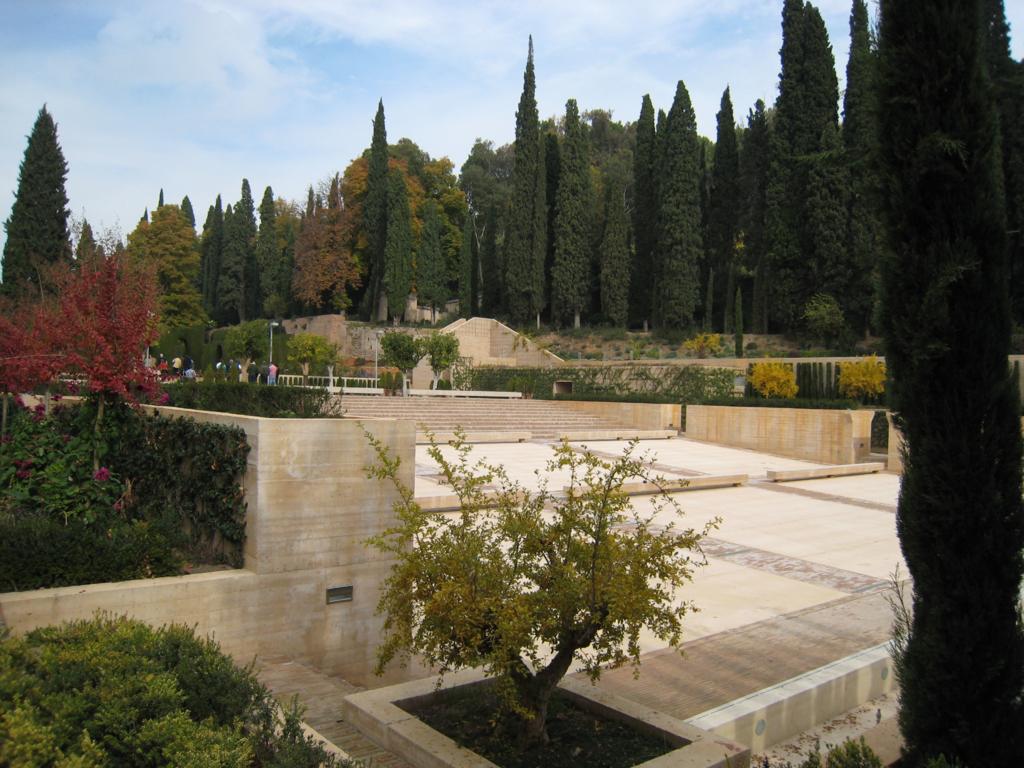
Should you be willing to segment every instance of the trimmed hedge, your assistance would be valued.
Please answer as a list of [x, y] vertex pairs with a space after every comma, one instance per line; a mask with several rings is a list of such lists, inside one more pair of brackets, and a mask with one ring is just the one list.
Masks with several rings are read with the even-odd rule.
[[693, 365], [660, 367], [655, 370], [648, 366], [529, 368], [483, 366], [456, 372], [456, 388], [489, 391], [519, 391], [526, 395], [542, 399], [554, 399], [553, 386], [555, 381], [570, 381], [573, 385], [573, 396], [589, 399], [596, 395], [618, 395], [633, 394], [669, 398], [674, 402], [695, 402], [711, 397], [726, 397], [732, 392], [735, 376], [734, 370]]
[[763, 398], [755, 396], [743, 396], [745, 397], [709, 398], [693, 405], [707, 405], [745, 407], [759, 407], [813, 409], [854, 410], [860, 409], [860, 404], [853, 400], [843, 399], [823, 399], [817, 400], [811, 399]]
[[335, 396], [321, 388], [255, 384], [244, 382], [210, 381], [181, 381], [162, 385], [168, 397], [163, 404], [183, 408], [274, 418], [314, 418], [340, 416], [340, 402]]
[[268, 690], [256, 678], [251, 667], [237, 668], [213, 640], [196, 638], [191, 628], [175, 625], [154, 629], [138, 621], [122, 618], [100, 618], [38, 629], [19, 639], [0, 632], [0, 752], [0, 765], [150, 768], [154, 766], [202, 766], [212, 768], [309, 768], [341, 765], [301, 730], [301, 712], [295, 702], [282, 713]]

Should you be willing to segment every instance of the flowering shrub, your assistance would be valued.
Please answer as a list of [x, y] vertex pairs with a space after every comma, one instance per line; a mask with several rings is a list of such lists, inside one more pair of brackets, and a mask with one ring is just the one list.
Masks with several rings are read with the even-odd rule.
[[847, 397], [862, 399], [879, 396], [885, 392], [886, 370], [885, 362], [878, 359], [874, 354], [864, 359], [852, 362], [845, 362], [840, 366], [838, 387], [841, 394]]
[[722, 347], [720, 334], [702, 332], [682, 343], [682, 350], [699, 358], [704, 358], [710, 355], [715, 355], [721, 352]]
[[750, 376], [750, 382], [755, 391], [765, 398], [794, 398], [798, 391], [795, 373], [791, 365], [777, 362], [754, 363]]

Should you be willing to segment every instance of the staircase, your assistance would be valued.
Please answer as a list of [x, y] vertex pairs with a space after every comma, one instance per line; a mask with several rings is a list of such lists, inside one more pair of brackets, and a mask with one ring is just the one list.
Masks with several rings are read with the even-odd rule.
[[467, 434], [468, 442], [511, 442], [527, 440], [590, 439], [614, 439], [635, 437], [658, 438], [673, 436], [674, 432], [663, 430], [641, 430], [594, 415], [568, 409], [557, 402], [525, 399], [491, 399], [423, 397], [360, 396], [347, 396], [343, 400], [344, 417], [349, 418], [407, 419], [417, 422], [417, 442], [428, 442], [427, 432], [433, 432], [439, 440], [444, 440], [459, 427]]

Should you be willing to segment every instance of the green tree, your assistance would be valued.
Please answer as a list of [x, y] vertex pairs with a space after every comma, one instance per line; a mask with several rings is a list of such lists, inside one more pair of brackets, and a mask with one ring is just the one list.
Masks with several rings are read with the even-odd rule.
[[[259, 226], [255, 249], [255, 262], [260, 275], [265, 278], [275, 271], [277, 258], [279, 253], [278, 247], [276, 225], [276, 209], [272, 188], [268, 185], [265, 189], [259, 209]], [[258, 298], [258, 314], [267, 314], [266, 304], [274, 287], [270, 280], [264, 279], [260, 281], [260, 294]]]
[[589, 208], [590, 186], [590, 170], [586, 143], [581, 128], [578, 109], [574, 98], [567, 101], [564, 125], [565, 135], [561, 156], [561, 167], [555, 207], [554, 240], [554, 260], [551, 277], [552, 293], [552, 317], [563, 322], [571, 317], [574, 328], [580, 328], [580, 317], [587, 305], [589, 293], [590, 243]]
[[658, 292], [656, 314], [658, 327], [665, 329], [684, 329], [692, 326], [699, 293], [699, 264], [702, 248], [700, 225], [700, 200], [698, 162], [698, 145], [694, 112], [684, 83], [679, 80], [672, 107], [667, 118], [659, 180], [659, 220], [658, 247], [660, 263], [657, 273], [653, 276]]
[[733, 304], [734, 308], [734, 316], [733, 329], [735, 354], [737, 358], [743, 357], [744, 347], [743, 305], [742, 304], [742, 287], [737, 287]]
[[881, 203], [877, 168], [878, 142], [877, 75], [877, 54], [874, 49], [865, 0], [854, 0], [850, 18], [851, 38], [844, 99], [842, 135], [849, 177], [847, 254], [850, 276], [842, 292], [844, 308], [853, 328], [863, 335], [870, 326], [877, 290], [879, 252], [883, 245], [880, 211]]
[[426, 350], [422, 341], [409, 334], [398, 331], [384, 333], [380, 341], [380, 349], [384, 364], [398, 368], [402, 373], [402, 383], [403, 395], [407, 394], [407, 378], [425, 355]]
[[296, 204], [279, 198], [275, 202], [275, 214], [276, 252], [268, 273], [264, 274], [260, 285], [267, 285], [266, 309], [270, 317], [280, 317], [289, 315], [291, 311], [292, 284], [296, 245], [299, 235], [302, 219], [300, 211]]
[[543, 139], [540, 133], [536, 98], [532, 35], [524, 75], [524, 85], [516, 117], [511, 200], [505, 240], [505, 307], [512, 321], [521, 324], [543, 308], [544, 292], [543, 267], [547, 249], [546, 181], [543, 156]]
[[836, 129], [826, 128], [821, 152], [810, 161], [805, 202], [805, 227], [807, 234], [807, 246], [805, 257], [810, 266], [810, 283], [820, 291], [837, 297], [845, 315], [849, 306], [849, 291], [855, 279], [853, 267], [849, 257], [848, 244], [849, 220], [848, 216], [849, 174]]
[[460, 316], [466, 318], [476, 315], [478, 310], [478, 283], [479, 267], [475, 245], [475, 234], [472, 214], [466, 216], [460, 253], [459, 296]]
[[163, 188], [160, 188], [158, 198], [157, 208], [163, 207], [165, 203], [164, 202], [164, 193]]
[[998, 122], [986, 60], [981, 0], [922, 4], [913, 0], [883, 0], [880, 6], [880, 151], [889, 246], [883, 271], [883, 325], [888, 369], [891, 375], [890, 402], [905, 443], [904, 469], [896, 519], [902, 551], [913, 582], [912, 613], [905, 642], [895, 655], [901, 703], [899, 718], [909, 765], [918, 767], [937, 754], [970, 766], [1013, 765], [1024, 752], [1024, 635], [1019, 598], [1024, 567], [1024, 512], [1021, 482], [1022, 455], [1019, 392], [1007, 366], [1011, 327], [1008, 291], [1008, 260]]
[[[635, 276], [652, 275], [657, 236], [656, 149], [657, 144], [654, 109], [650, 96], [645, 93], [636, 129], [636, 144], [633, 169], [633, 230], [635, 250], [632, 272]], [[630, 317], [645, 324], [651, 320], [652, 285], [649, 280], [640, 279], [630, 282]]]
[[253, 320], [230, 327], [225, 334], [224, 341], [224, 351], [228, 356], [242, 361], [241, 367], [243, 372], [247, 369], [250, 363], [263, 358], [268, 353], [269, 337], [269, 329], [267, 320]]
[[96, 240], [91, 226], [87, 220], [83, 219], [81, 225], [77, 243], [75, 247], [75, 261], [76, 265], [81, 265], [88, 262], [94, 261], [105, 256], [103, 246], [99, 244]]
[[739, 232], [741, 196], [739, 158], [735, 122], [729, 87], [723, 93], [717, 119], [717, 133], [708, 216], [708, 225], [706, 246], [709, 264], [720, 277], [716, 292], [715, 305], [723, 307], [722, 329], [727, 332], [731, 330], [737, 266], [734, 262], [735, 246]]
[[[386, 616], [384, 640], [378, 651], [378, 671], [394, 659], [415, 655], [442, 672], [480, 666], [493, 678], [508, 712], [503, 725], [525, 750], [547, 740], [546, 719], [551, 693], [575, 661], [595, 681], [604, 668], [640, 662], [639, 637], [645, 628], [674, 648], [681, 644], [683, 616], [694, 608], [688, 601], [676, 602], [677, 590], [691, 580], [702, 533], [672, 526], [656, 532], [651, 516], [638, 514], [622, 487], [633, 478], [652, 483], [643, 461], [632, 456], [633, 446], [613, 462], [575, 450], [565, 442], [555, 449], [547, 472], [567, 472], [572, 480], [564, 494], [529, 490], [510, 480], [502, 467], [471, 465], [468, 445], [455, 441], [456, 458], [450, 461], [435, 443], [428, 451], [462, 504], [460, 514], [444, 518], [422, 509], [396, 476], [399, 460], [369, 436], [379, 455], [372, 475], [395, 482], [402, 500], [398, 507], [399, 525], [371, 542], [397, 562], [384, 587], [379, 606]], [[655, 511], [679, 509], [665, 493], [654, 496]], [[493, 499], [485, 488], [493, 484], [499, 488]]]
[[603, 315], [615, 326], [623, 327], [627, 325], [629, 315], [630, 277], [630, 255], [628, 239], [628, 221], [625, 205], [625, 191], [619, 181], [613, 181], [606, 186], [606, 209], [604, 231], [600, 247], [601, 261], [600, 283], [601, 287], [601, 307]]
[[489, 208], [486, 214], [480, 256], [482, 283], [481, 299], [482, 303], [481, 311], [484, 315], [493, 317], [501, 311], [503, 304], [503, 292], [502, 267], [498, 242], [499, 216], [496, 209]]
[[180, 207], [181, 212], [192, 227], [194, 228], [196, 223], [195, 214], [189, 197], [185, 195], [182, 200]]
[[433, 376], [431, 388], [436, 390], [441, 377], [445, 371], [451, 368], [459, 360], [459, 340], [454, 334], [435, 332], [423, 340], [423, 349], [429, 361]]
[[195, 231], [176, 205], [163, 205], [154, 211], [149, 222], [141, 222], [128, 238], [128, 254], [139, 263], [155, 270], [159, 287], [159, 314], [162, 331], [205, 323], [207, 318], [197, 286], [200, 259]]
[[426, 210], [416, 260], [416, 288], [419, 302], [427, 304], [431, 310], [431, 321], [435, 323], [437, 306], [443, 308], [448, 296], [445, 263], [441, 248], [440, 217], [437, 204], [429, 200], [425, 205]]
[[209, 207], [200, 242], [200, 289], [203, 308], [211, 318], [219, 320], [219, 307], [217, 299], [217, 281], [219, 276], [221, 256], [223, 247], [224, 221], [224, 214], [220, 195], [218, 195], [215, 204]]
[[65, 186], [68, 168], [58, 140], [56, 124], [44, 105], [40, 110], [33, 127], [19, 172], [18, 185], [10, 216], [4, 224], [7, 237], [3, 251], [1, 292], [11, 297], [24, 290], [39, 292], [42, 287], [41, 272], [46, 266], [54, 264], [70, 264], [72, 255], [68, 224], [69, 209]]
[[258, 290], [258, 281], [254, 281], [255, 267], [256, 227], [254, 205], [248, 180], [243, 178], [240, 198], [233, 207], [231, 217], [225, 217], [224, 242], [217, 286], [219, 309], [226, 319], [244, 322], [251, 318], [254, 305], [253, 292]]
[[770, 165], [771, 142], [770, 127], [764, 103], [760, 98], [748, 114], [748, 122], [741, 150], [741, 171], [743, 202], [740, 224], [743, 235], [744, 252], [748, 268], [753, 272], [753, 288], [751, 296], [752, 310], [751, 330], [758, 333], [767, 333], [769, 275], [766, 242], [766, 227], [768, 176]]
[[321, 369], [328, 366], [333, 366], [338, 358], [338, 350], [336, 345], [324, 337], [313, 333], [298, 333], [288, 339], [288, 357], [290, 365], [298, 365], [302, 373], [304, 387], [307, 383], [311, 368]]
[[374, 119], [365, 196], [363, 203], [363, 222], [367, 243], [367, 289], [364, 299], [364, 314], [378, 320], [385, 320], [388, 312], [384, 305], [385, 297], [386, 249], [388, 237], [388, 207], [389, 193], [388, 148], [383, 104], [381, 99]]
[[406, 186], [402, 174], [394, 168], [388, 175], [387, 224], [385, 251], [385, 269], [383, 281], [386, 294], [388, 313], [391, 317], [400, 318], [404, 315], [407, 299], [412, 290], [413, 277], [412, 258], [412, 223]]

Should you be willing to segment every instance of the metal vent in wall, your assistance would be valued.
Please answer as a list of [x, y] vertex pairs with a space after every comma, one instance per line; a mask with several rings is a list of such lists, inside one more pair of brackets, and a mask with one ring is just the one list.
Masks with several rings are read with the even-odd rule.
[[343, 602], [348, 602], [353, 600], [353, 585], [341, 586], [331, 587], [326, 590], [326, 600], [327, 604]]

